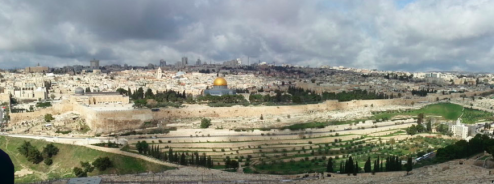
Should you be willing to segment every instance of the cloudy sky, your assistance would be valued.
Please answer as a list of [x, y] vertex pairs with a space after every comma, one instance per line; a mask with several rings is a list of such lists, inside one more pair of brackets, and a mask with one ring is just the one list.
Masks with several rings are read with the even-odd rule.
[[204, 61], [219, 62], [239, 58], [245, 63], [249, 56], [251, 62], [261, 60], [269, 63], [320, 66], [324, 65], [389, 70], [418, 71], [443, 70], [488, 71], [494, 67], [494, 0], [374, 0], [346, 1], [312, 0], [181, 0], [168, 1], [162, 0], [86, 0], [82, 1], [48, 0], [38, 1], [0, 0], [0, 68], [9, 68], [30, 66], [38, 63], [51, 67], [77, 64], [88, 65], [91, 58], [99, 59], [103, 65], [113, 63], [137, 65], [158, 64], [160, 58], [175, 64], [183, 55], [194, 61], [199, 58]]

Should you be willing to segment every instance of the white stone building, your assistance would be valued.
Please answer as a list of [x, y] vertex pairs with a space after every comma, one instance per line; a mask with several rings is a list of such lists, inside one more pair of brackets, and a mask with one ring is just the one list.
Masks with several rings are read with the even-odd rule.
[[461, 123], [460, 118], [457, 119], [456, 124], [452, 125], [449, 127], [451, 132], [453, 133], [453, 136], [462, 139], [467, 139], [469, 130], [467, 126]]

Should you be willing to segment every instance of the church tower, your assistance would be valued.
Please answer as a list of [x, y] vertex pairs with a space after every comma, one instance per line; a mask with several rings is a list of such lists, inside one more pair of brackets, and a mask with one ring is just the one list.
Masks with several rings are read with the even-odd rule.
[[161, 79], [163, 75], [161, 67], [160, 66], [157, 70], [156, 75], [156, 79]]

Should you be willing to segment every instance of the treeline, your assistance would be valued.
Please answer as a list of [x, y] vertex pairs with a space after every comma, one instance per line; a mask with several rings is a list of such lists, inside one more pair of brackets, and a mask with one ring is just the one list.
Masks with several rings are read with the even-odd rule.
[[208, 95], [204, 95], [202, 96], [198, 96], [196, 99], [197, 102], [201, 102], [218, 103], [241, 103], [246, 102], [246, 101], [243, 95], [230, 95], [216, 96]]
[[[356, 175], [360, 172], [371, 173], [381, 172], [402, 171], [403, 169], [402, 160], [396, 156], [390, 156], [383, 160], [378, 157], [373, 163], [373, 168], [372, 170], [371, 160], [370, 156], [365, 163], [363, 170], [358, 165], [358, 161], [354, 161], [351, 156], [346, 160], [340, 162], [339, 167], [340, 174], [345, 174], [349, 175], [351, 174]], [[409, 157], [406, 165], [405, 163], [405, 168], [407, 172], [411, 171], [413, 165], [411, 156]], [[333, 163], [332, 158], [329, 158], [326, 171], [329, 172], [334, 172]]]
[[302, 88], [298, 88], [290, 86], [289, 87], [286, 93], [289, 93], [292, 97], [292, 102], [298, 104], [318, 103], [323, 101], [321, 95], [318, 94], [311, 90], [307, 90]]
[[[129, 96], [131, 100], [133, 100], [136, 107], [141, 107], [146, 106], [150, 108], [157, 107], [175, 106], [179, 106], [185, 101], [192, 99], [192, 96], [187, 96], [185, 91], [181, 92], [170, 90], [155, 93], [150, 89], [148, 89], [144, 92], [143, 88], [141, 87], [133, 93], [130, 89], [126, 90], [121, 88], [116, 89], [118, 93]], [[155, 100], [156, 103], [148, 104], [148, 99]]]
[[394, 94], [388, 95], [384, 93], [370, 92], [366, 90], [354, 90], [349, 92], [343, 91], [339, 93], [331, 92], [324, 92], [320, 95], [316, 94], [315, 91], [307, 90], [301, 88], [291, 87], [291, 85], [288, 89], [288, 93], [292, 95], [292, 99], [293, 103], [308, 103], [321, 102], [327, 100], [347, 101], [356, 100], [379, 99], [391, 99], [396, 97], [400, 98], [401, 94], [400, 93], [395, 97]]
[[438, 149], [436, 155], [436, 161], [441, 162], [468, 157], [485, 151], [491, 154], [494, 154], [494, 140], [487, 135], [476, 134], [476, 136], [468, 141], [462, 140], [455, 142], [455, 144], [446, 146], [446, 147]]
[[168, 148], [168, 152], [162, 152], [159, 146], [150, 145], [145, 141], [138, 141], [136, 144], [136, 148], [140, 154], [147, 155], [155, 158], [161, 160], [182, 165], [200, 166], [202, 167], [213, 168], [213, 162], [210, 155], [209, 157], [204, 153], [201, 155], [198, 154], [198, 152], [191, 153], [187, 152], [177, 153], [179, 152], [174, 152], [172, 148]]
[[[382, 93], [377, 93], [369, 92], [366, 90], [355, 90], [348, 92], [344, 91], [339, 93], [329, 92], [324, 92], [322, 95], [322, 100], [332, 100], [345, 101], [358, 100], [379, 99], [390, 99], [395, 98], [394, 94], [389, 95]], [[398, 94], [397, 98], [401, 97], [401, 94]]]
[[200, 72], [198, 73], [203, 73], [208, 74], [214, 72], [215, 72], [213, 68], [213, 70], [207, 69], [202, 69], [198, 71]]
[[[170, 105], [170, 103], [180, 104], [181, 105], [184, 101], [188, 103], [208, 103], [208, 105], [213, 107], [220, 106], [230, 106], [240, 104], [246, 106], [250, 104], [270, 103], [279, 104], [310, 104], [319, 103], [328, 100], [348, 101], [355, 100], [378, 99], [388, 99], [395, 98], [394, 94], [387, 95], [383, 93], [369, 92], [366, 90], [356, 90], [348, 92], [344, 91], [339, 93], [327, 92], [320, 94], [315, 93], [315, 91], [289, 86], [287, 92], [285, 93], [279, 90], [275, 90], [275, 95], [250, 94], [249, 99], [250, 103], [245, 99], [243, 95], [225, 95], [221, 96], [203, 95], [198, 96], [194, 99], [191, 95], [186, 95], [185, 91], [181, 92], [170, 90], [154, 94], [152, 90], [148, 88], [146, 92], [141, 87], [133, 93], [129, 90], [125, 90], [121, 88], [116, 90], [121, 94], [129, 96], [134, 102], [135, 106], [140, 107], [146, 106], [150, 108], [157, 107], [165, 107]], [[236, 89], [237, 92], [242, 93], [247, 93], [250, 91], [243, 89]], [[148, 99], [152, 99], [156, 101], [157, 104], [148, 104]], [[401, 94], [399, 93], [396, 97], [400, 98]], [[257, 92], [263, 92], [262, 88]]]
[[437, 93], [437, 90], [431, 89], [427, 88], [429, 89], [413, 90], [412, 89], [412, 93], [411, 91], [412, 95], [422, 96], [421, 97], [427, 96], [428, 93]]

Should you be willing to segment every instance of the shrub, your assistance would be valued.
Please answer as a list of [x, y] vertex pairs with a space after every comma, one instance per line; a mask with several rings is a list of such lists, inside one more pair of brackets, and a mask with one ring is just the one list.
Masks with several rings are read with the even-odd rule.
[[44, 116], [44, 120], [47, 122], [50, 122], [55, 119], [52, 115], [53, 114], [47, 114]]
[[47, 145], [43, 148], [43, 153], [46, 157], [50, 158], [58, 154], [59, 150], [58, 148], [51, 143]]
[[203, 128], [209, 128], [207, 127], [211, 126], [211, 119], [204, 118], [201, 120], [201, 124], [200, 127]]
[[81, 168], [77, 167], [74, 167], [73, 171], [75, 176], [78, 177], [87, 177], [87, 172], [84, 172]]
[[104, 171], [108, 168], [112, 167], [113, 165], [110, 159], [108, 158], [110, 157], [100, 157], [98, 158], [91, 164], [95, 167], [100, 171]]
[[48, 158], [44, 160], [44, 163], [49, 166], [50, 164], [51, 166], [53, 162], [51, 158]]

